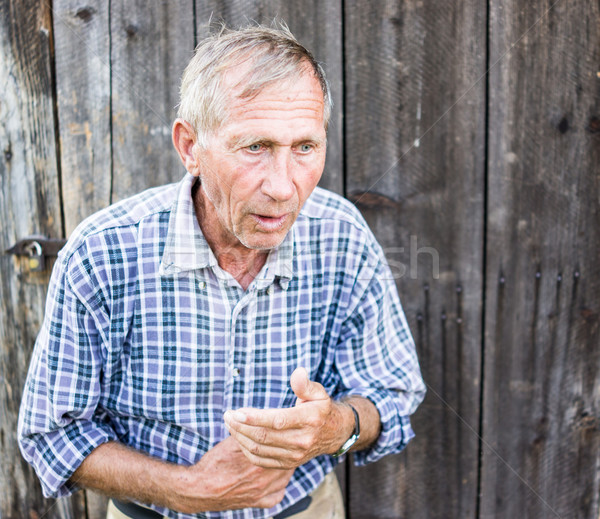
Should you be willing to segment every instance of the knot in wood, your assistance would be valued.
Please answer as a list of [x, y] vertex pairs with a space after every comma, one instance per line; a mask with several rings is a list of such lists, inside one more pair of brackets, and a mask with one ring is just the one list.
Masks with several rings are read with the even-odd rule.
[[93, 8], [89, 6], [85, 6], [80, 8], [76, 11], [75, 16], [80, 19], [84, 22], [86, 23], [90, 21], [96, 11]]

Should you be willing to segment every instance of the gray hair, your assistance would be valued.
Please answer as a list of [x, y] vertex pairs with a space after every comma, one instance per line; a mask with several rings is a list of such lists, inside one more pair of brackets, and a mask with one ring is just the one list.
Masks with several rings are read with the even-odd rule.
[[[206, 148], [209, 135], [220, 127], [226, 119], [228, 114], [227, 107], [236, 86], [242, 88], [239, 98], [252, 98], [272, 83], [297, 77], [311, 70], [322, 87], [324, 99], [324, 121], [326, 129], [330, 117], [332, 104], [330, 92], [323, 69], [308, 50], [298, 42], [284, 23], [278, 29], [261, 26], [252, 26], [235, 30], [228, 30], [223, 26], [219, 33], [209, 36], [197, 46], [193, 57], [184, 71], [180, 89], [180, 101], [177, 115], [191, 124], [196, 132], [198, 144]], [[233, 86], [224, 86], [223, 81], [225, 73], [232, 68], [245, 63], [251, 65], [238, 84]]]

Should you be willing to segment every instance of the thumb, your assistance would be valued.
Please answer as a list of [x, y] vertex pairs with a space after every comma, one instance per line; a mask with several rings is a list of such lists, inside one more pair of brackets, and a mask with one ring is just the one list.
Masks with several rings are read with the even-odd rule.
[[305, 368], [300, 367], [293, 372], [290, 379], [290, 384], [293, 391], [298, 399], [297, 405], [304, 402], [318, 400], [329, 399], [329, 396], [322, 385], [309, 379], [308, 374]]

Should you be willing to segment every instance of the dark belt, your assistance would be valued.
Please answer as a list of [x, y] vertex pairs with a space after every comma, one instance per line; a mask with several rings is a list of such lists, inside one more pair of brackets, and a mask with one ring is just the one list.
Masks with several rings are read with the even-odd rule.
[[275, 519], [283, 519], [287, 518], [304, 511], [309, 507], [312, 501], [312, 497], [310, 495], [303, 498], [299, 501], [289, 507], [272, 518]]
[[163, 515], [155, 511], [141, 506], [134, 503], [128, 502], [120, 501], [116, 499], [112, 499], [113, 503], [118, 510], [128, 517], [132, 519], [162, 519]]
[[[116, 508], [131, 519], [162, 519], [163, 515], [155, 511], [130, 502], [125, 502], [114, 499], [112, 501]], [[273, 519], [284, 519], [290, 517], [307, 509], [310, 505], [312, 500], [311, 496], [307, 496], [285, 510], [273, 517]]]

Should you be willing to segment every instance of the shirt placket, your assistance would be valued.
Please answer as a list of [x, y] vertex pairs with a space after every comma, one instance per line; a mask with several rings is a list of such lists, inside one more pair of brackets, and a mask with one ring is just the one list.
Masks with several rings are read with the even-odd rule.
[[232, 305], [229, 339], [227, 345], [227, 372], [225, 384], [225, 401], [226, 408], [233, 409], [249, 405], [249, 390], [247, 386], [250, 381], [249, 375], [251, 368], [254, 343], [254, 318], [256, 314], [256, 304], [257, 292], [256, 287], [253, 283], [239, 298], [241, 290], [237, 287], [231, 285], [226, 288], [229, 300]]

